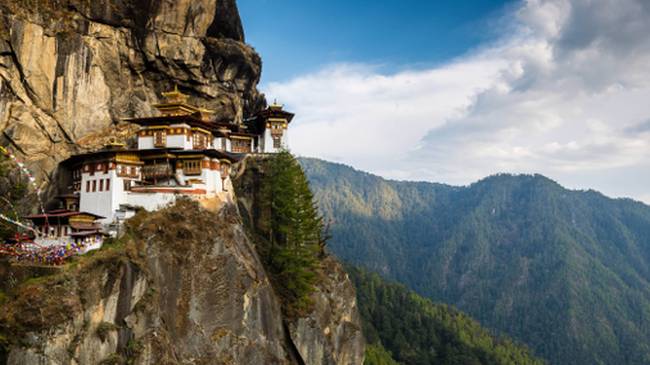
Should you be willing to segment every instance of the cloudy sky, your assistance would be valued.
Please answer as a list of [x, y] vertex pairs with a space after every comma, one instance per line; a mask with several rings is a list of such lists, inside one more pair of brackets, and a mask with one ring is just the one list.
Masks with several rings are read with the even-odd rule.
[[270, 100], [276, 98], [297, 115], [290, 129], [290, 147], [295, 153], [344, 163], [388, 178], [431, 181], [464, 185], [498, 172], [541, 173], [570, 188], [595, 189], [614, 197], [630, 197], [650, 203], [650, 0], [571, 0], [483, 1], [433, 1], [397, 0], [351, 2], [343, 0], [241, 0], [239, 4], [249, 42], [261, 53], [264, 61], [262, 88]]

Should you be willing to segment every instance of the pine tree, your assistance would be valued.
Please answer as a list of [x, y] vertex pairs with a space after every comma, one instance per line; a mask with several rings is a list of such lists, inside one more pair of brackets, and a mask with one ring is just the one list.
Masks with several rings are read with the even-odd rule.
[[262, 209], [267, 211], [270, 218], [267, 247], [262, 248], [262, 256], [275, 278], [275, 283], [286, 304], [285, 309], [290, 314], [302, 313], [312, 305], [309, 295], [313, 292], [320, 268], [319, 256], [322, 252], [325, 240], [324, 227], [307, 180], [297, 160], [286, 150], [272, 157], [264, 179], [261, 191], [262, 197]]

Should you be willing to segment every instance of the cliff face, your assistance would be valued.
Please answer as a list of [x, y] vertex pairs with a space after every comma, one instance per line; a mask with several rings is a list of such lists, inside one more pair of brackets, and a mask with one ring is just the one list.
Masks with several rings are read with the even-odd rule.
[[[32, 269], [11, 267], [0, 272], [0, 363], [15, 364], [319, 364], [362, 364], [364, 345], [352, 286], [339, 264], [329, 257], [327, 274], [314, 294], [314, 309], [303, 318], [287, 322], [277, 298], [234, 204], [226, 204], [217, 212], [207, 211], [190, 202], [180, 202], [176, 206], [132, 219], [127, 237], [98, 251], [79, 258], [56, 273], [38, 272], [37, 278], [25, 281]], [[214, 110], [218, 119], [240, 121], [243, 116], [261, 110], [266, 100], [256, 89], [262, 62], [253, 49], [245, 44], [235, 0], [0, 0], [0, 145], [9, 146], [28, 166], [43, 184], [54, 181], [57, 162], [78, 151], [98, 147], [112, 139], [126, 139], [132, 131], [119, 118], [149, 116], [161, 92], [177, 87], [192, 98], [191, 103]]]
[[[325, 253], [322, 262], [323, 276], [311, 297], [314, 305], [309, 314], [298, 318], [289, 318], [284, 321], [295, 349], [306, 364], [320, 364], [324, 365], [343, 364], [363, 364], [365, 343], [361, 327], [361, 321], [358, 311], [355, 290], [343, 267], [331, 256]], [[248, 156], [237, 167], [233, 180], [233, 184], [237, 194], [237, 203], [243, 219], [250, 232], [260, 239], [267, 237], [270, 232], [269, 221], [269, 212], [261, 208], [262, 185], [266, 182], [264, 178], [269, 168], [269, 158], [265, 156]]]
[[66, 266], [61, 273], [29, 281], [15, 288], [0, 312], [0, 337], [6, 344], [7, 364], [245, 364], [362, 364], [364, 348], [352, 285], [339, 264], [330, 259], [328, 263], [328, 276], [318, 288], [314, 310], [304, 318], [290, 324], [283, 318], [278, 300], [233, 205], [226, 205], [217, 214], [204, 210], [194, 203], [181, 201], [177, 205], [158, 212], [137, 216], [130, 224], [128, 239], [78, 260], [76, 264]]
[[266, 103], [256, 88], [261, 70], [261, 60], [252, 48], [246, 45], [235, 0], [112, 0], [102, 1], [80, 0], [0, 0], [0, 144], [12, 147], [45, 184], [50, 179], [57, 162], [80, 149], [96, 147], [106, 142], [108, 137], [125, 137], [128, 133], [119, 118], [151, 115], [151, 105], [157, 102], [160, 92], [169, 90], [176, 85], [197, 104], [216, 111], [218, 119], [241, 120], [243, 115], [259, 110]]

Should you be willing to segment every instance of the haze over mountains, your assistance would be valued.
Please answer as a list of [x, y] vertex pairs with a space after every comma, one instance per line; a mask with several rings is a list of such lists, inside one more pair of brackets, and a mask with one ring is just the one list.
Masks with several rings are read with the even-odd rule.
[[313, 159], [303, 159], [302, 163], [325, 217], [332, 222], [330, 249], [344, 260], [364, 266], [403, 283], [428, 298], [454, 305], [480, 321], [482, 325], [505, 333], [531, 347], [535, 353], [553, 364], [648, 364], [650, 360], [650, 207], [628, 199], [611, 199], [593, 191], [571, 191], [540, 175], [497, 175], [486, 178], [467, 187], [459, 187], [421, 182], [404, 182], [390, 181], [341, 165]]

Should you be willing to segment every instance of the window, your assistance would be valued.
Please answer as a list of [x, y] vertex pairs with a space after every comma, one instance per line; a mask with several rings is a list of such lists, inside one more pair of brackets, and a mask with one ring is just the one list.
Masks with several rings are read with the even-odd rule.
[[205, 135], [201, 133], [195, 133], [193, 136], [193, 148], [196, 149], [205, 149], [206, 145], [207, 139]]
[[86, 181], [86, 192], [90, 192], [90, 181]]
[[166, 147], [166, 134], [164, 130], [159, 130], [161, 131], [155, 131], [154, 134], [154, 146], [157, 147]]
[[97, 181], [95, 180], [93, 180], [92, 183], [92, 191], [95, 192], [96, 192], [97, 185]]
[[111, 181], [110, 179], [106, 179], [106, 191], [110, 191], [110, 181]]
[[237, 153], [250, 153], [251, 151], [251, 140], [249, 139], [233, 139], [231, 140], [232, 148], [232, 152]]
[[101, 179], [99, 181], [99, 190], [100, 192], [103, 191], [104, 181], [105, 180]]
[[124, 191], [130, 191], [131, 189], [131, 181], [129, 180], [125, 180], [124, 179], [123, 184]]
[[273, 147], [277, 149], [282, 147], [281, 141], [281, 137], [279, 136], [274, 136], [273, 139]]
[[187, 161], [183, 161], [183, 173], [186, 175], [200, 175], [201, 173], [201, 161], [199, 160], [185, 160]]

